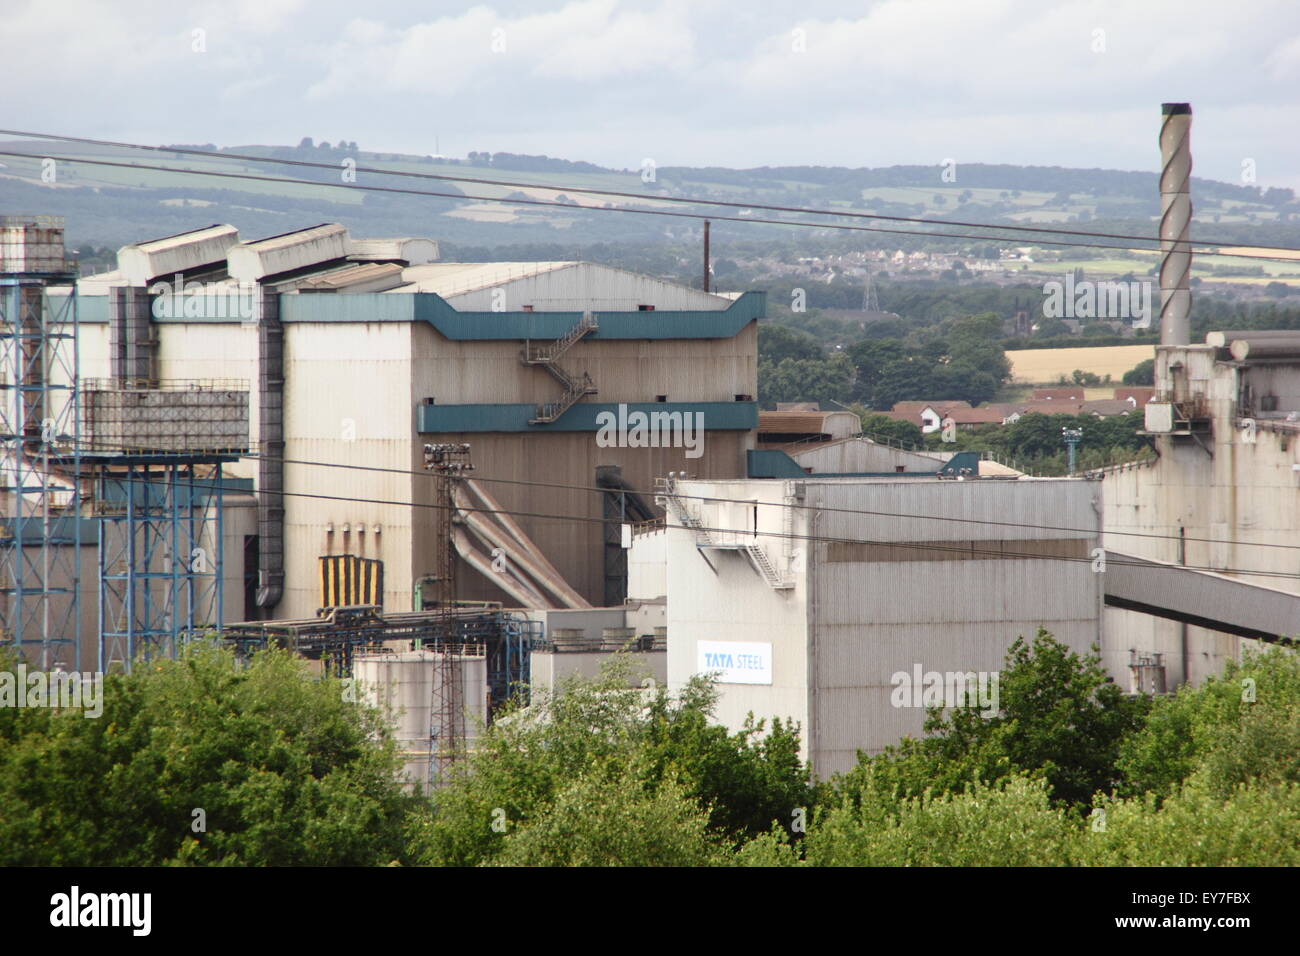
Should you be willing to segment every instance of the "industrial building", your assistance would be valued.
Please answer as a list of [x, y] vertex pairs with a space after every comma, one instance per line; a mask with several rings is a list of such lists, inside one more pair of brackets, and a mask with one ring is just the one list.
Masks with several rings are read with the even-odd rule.
[[[458, 530], [458, 598], [563, 607], [619, 604], [626, 593], [617, 526], [630, 515], [652, 516], [646, 503], [655, 476], [683, 468], [705, 477], [742, 476], [756, 429], [756, 323], [765, 308], [762, 295], [718, 296], [589, 262], [442, 263], [435, 243], [425, 239], [354, 240], [342, 226], [325, 224], [282, 236], [243, 242], [234, 227], [221, 225], [122, 248], [116, 270], [79, 281], [82, 375], [114, 382], [247, 382], [252, 456], [228, 464], [227, 475], [251, 481], [257, 492], [257, 515], [226, 514], [234, 545], [227, 558], [243, 565], [244, 593], [225, 619], [307, 619], [325, 605], [329, 559], [374, 563], [365, 602], [393, 610], [423, 607], [442, 524], [421, 450], [427, 442], [471, 443], [476, 497], [462, 511], [515, 515], [509, 542], [475, 521]], [[601, 425], [619, 415], [701, 423], [692, 447], [669, 436], [644, 448], [621, 432], [602, 442]], [[549, 589], [515, 568], [535, 565], [557, 587]]]
[[1106, 611], [1112, 664], [1131, 653], [1150, 659], [1170, 688], [1185, 682], [1198, 683], [1221, 670], [1222, 659], [1238, 655], [1242, 640], [1300, 635], [1300, 616], [1282, 617], [1268, 607], [1290, 603], [1274, 592], [1300, 593], [1300, 376], [1300, 332], [1211, 332], [1203, 344], [1163, 344], [1156, 349], [1156, 395], [1146, 408], [1146, 429], [1154, 441], [1159, 457], [1147, 463], [1104, 469], [1105, 547], [1170, 565], [1212, 569], [1229, 578], [1258, 586], [1254, 595], [1199, 587], [1169, 589], [1161, 603], [1134, 599]]
[[[978, 453], [902, 449], [863, 436], [857, 414], [803, 408], [757, 411], [756, 349], [762, 294], [718, 295], [587, 262], [442, 263], [432, 239], [356, 239], [334, 223], [249, 242], [225, 224], [123, 247], [112, 272], [75, 280], [62, 258], [61, 230], [36, 219], [0, 223], [0, 437], [4, 446], [0, 543], [0, 636], [52, 667], [92, 661], [105, 671], [211, 631], [246, 649], [277, 643], [363, 682], [372, 702], [392, 708], [412, 784], [437, 783], [483, 721], [517, 691], [558, 689], [569, 675], [592, 675], [617, 650], [634, 659], [634, 676], [677, 688], [700, 672], [719, 680], [719, 721], [736, 731], [751, 714], [797, 721], [814, 772], [824, 777], [923, 729], [926, 705], [976, 703], [996, 713], [996, 676], [1012, 643], [1045, 628], [1079, 654], [1096, 645], [1111, 676], [1134, 692], [1158, 692], [1219, 672], [1247, 640], [1273, 641], [1300, 628], [1300, 576], [1294, 556], [1300, 511], [1300, 333], [1218, 332], [1196, 346], [1187, 341], [1187, 186], [1191, 165], [1179, 151], [1180, 111], [1167, 112], [1162, 332], [1152, 393], [1115, 398], [1116, 411], [1142, 406], [1158, 458], [1068, 479], [1036, 479]], [[923, 424], [938, 427], [941, 409], [917, 402]]]
[[[629, 562], [635, 596], [667, 595], [668, 686], [678, 689], [693, 673], [719, 673], [719, 719], [735, 731], [748, 714], [794, 720], [802, 726], [805, 754], [820, 776], [851, 768], [858, 750], [875, 752], [923, 729], [924, 708], [893, 706], [891, 677], [898, 672], [997, 672], [1016, 637], [1032, 638], [1041, 625], [1081, 654], [1102, 638], [1103, 585], [1089, 558], [1101, 538], [1101, 514], [1093, 504], [1101, 483], [1072, 479], [974, 479], [938, 473], [864, 477], [664, 482], [661, 497], [671, 514], [667, 528], [637, 534]], [[712, 666], [710, 656], [734, 650], [756, 663], [752, 673]]]

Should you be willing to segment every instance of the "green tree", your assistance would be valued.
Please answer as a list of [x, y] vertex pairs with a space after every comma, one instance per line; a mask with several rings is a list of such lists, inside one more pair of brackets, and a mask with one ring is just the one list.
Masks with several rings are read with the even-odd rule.
[[[862, 424], [862, 429], [865, 434], [871, 437], [891, 439], [910, 445], [921, 445], [923, 437], [920, 427], [909, 421], [897, 419], [878, 414], [873, 414], [863, 409], [859, 411]], [[854, 410], [859, 410], [861, 406], [855, 406]]]
[[593, 768], [574, 781], [563, 786], [552, 803], [535, 818], [514, 831], [508, 830], [494, 862], [501, 865], [544, 866], [703, 866], [721, 862], [727, 852], [709, 826], [709, 808], [699, 806], [687, 787], [673, 780], [661, 780], [655, 787], [645, 784], [649, 769], [616, 762]]
[[[558, 818], [542, 823], [561, 803], [561, 797], [577, 780], [587, 782], [565, 800], [575, 806], [617, 773], [636, 777], [622, 792], [628, 803], [620, 812], [654, 815], [675, 801], [678, 786], [706, 816], [710, 839], [733, 845], [768, 829], [774, 820], [788, 821], [793, 808], [810, 805], [811, 795], [807, 768], [798, 760], [798, 729], [781, 724], [751, 723], [735, 734], [711, 721], [717, 691], [709, 681], [696, 677], [677, 695], [663, 689], [629, 690], [629, 664], [615, 660], [596, 679], [571, 678], [554, 694], [537, 694], [532, 705], [494, 722], [477, 741], [475, 752], [458, 762], [454, 779], [436, 795], [432, 814], [417, 821], [410, 832], [414, 855], [427, 864], [475, 865], [496, 860], [507, 849], [506, 833], [522, 829], [530, 832], [528, 854], [542, 853], [536, 842], [569, 826]], [[655, 796], [662, 785], [671, 791], [662, 802]], [[547, 850], [563, 857], [563, 848]], [[505, 830], [493, 823], [507, 820]]]
[[1300, 688], [1300, 658], [1287, 649], [1275, 648], [1261, 654], [1247, 653], [1240, 664], [1229, 661], [1223, 675], [1195, 688], [1185, 684], [1178, 692], [1158, 699], [1142, 730], [1124, 742], [1119, 764], [1125, 778], [1124, 793], [1134, 795], [1150, 792], [1162, 800], [1200, 768], [1208, 768], [1210, 790], [1224, 797], [1234, 786], [1259, 778], [1300, 783]]
[[0, 863], [7, 865], [140, 866], [178, 863], [265, 866], [382, 864], [403, 857], [402, 827], [414, 799], [404, 793], [396, 775], [400, 763], [381, 716], [345, 699], [340, 681], [313, 679], [302, 661], [278, 650], [259, 653], [244, 667], [226, 650], [200, 646], [181, 659], [138, 664], [129, 675], [109, 675], [103, 680], [103, 715], [92, 720], [75, 711], [0, 708]]
[[825, 360], [825, 352], [814, 337], [805, 332], [785, 326], [768, 323], [760, 323], [758, 329], [758, 353], [760, 360], [765, 360], [777, 365], [785, 359]]
[[1148, 359], [1141, 362], [1122, 376], [1122, 384], [1128, 386], [1149, 386], [1154, 385], [1154, 359]]
[[838, 804], [817, 817], [799, 846], [776, 830], [750, 842], [736, 858], [741, 865], [774, 866], [801, 862], [814, 866], [1044, 866], [1068, 864], [1078, 853], [1075, 848], [1082, 836], [1079, 820], [1060, 808], [1051, 807], [1044, 781], [1014, 775], [992, 784], [975, 782], [968, 793], [928, 792], [896, 802], [893, 806]]
[[1300, 785], [1288, 782], [1241, 784], [1224, 794], [1215, 793], [1207, 778], [1194, 778], [1162, 803], [1152, 794], [1126, 799], [1098, 798], [1097, 809], [1104, 812], [1104, 827], [1088, 828], [1077, 843], [1080, 865], [1103, 866], [1300, 866]]
[[927, 790], [958, 792], [975, 779], [990, 781], [1017, 772], [1044, 777], [1055, 804], [1086, 807], [1097, 790], [1109, 790], [1119, 783], [1118, 761], [1122, 740], [1139, 729], [1148, 706], [1147, 698], [1127, 698], [1107, 675], [1096, 652], [1081, 657], [1040, 628], [1032, 643], [1019, 638], [1008, 651], [999, 682], [999, 714], [985, 717], [978, 706], [953, 708], [946, 717], [940, 708], [928, 713], [924, 739], [908, 739], [877, 757], [863, 759], [841, 782], [859, 804], [870, 794], [892, 798], [918, 796]]
[[826, 360], [786, 358], [778, 363], [760, 359], [758, 371], [760, 401], [769, 408], [780, 402], [798, 402], [809, 401], [824, 405], [847, 399], [854, 370], [851, 361], [842, 353], [836, 353]]

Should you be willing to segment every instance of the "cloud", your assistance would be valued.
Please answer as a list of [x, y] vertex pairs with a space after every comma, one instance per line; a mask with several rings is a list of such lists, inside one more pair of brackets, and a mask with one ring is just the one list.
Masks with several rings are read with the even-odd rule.
[[[1242, 154], [1257, 159], [1262, 183], [1300, 181], [1292, 137], [1296, 81], [1300, 76], [1300, 7], [1291, 0], [1225, 4], [1218, 0], [1070, 0], [1046, 5], [1039, 0], [869, 0], [848, 16], [836, 0], [803, 0], [797, 5], [738, 4], [721, 0], [482, 0], [467, 6], [411, 0], [235, 0], [138, 0], [130, 16], [91, 0], [32, 0], [10, 4], [0, 42], [11, 125], [162, 142], [296, 142], [302, 135], [355, 138], [366, 148], [432, 153], [435, 133], [444, 153], [479, 149], [539, 152], [631, 168], [650, 155], [662, 164], [753, 166], [776, 164], [865, 165], [936, 161], [1034, 163], [1152, 169], [1159, 103], [1185, 99], [1195, 106], [1197, 174], [1236, 179]], [[191, 52], [191, 30], [207, 30], [207, 54]]]
[[629, 75], [674, 73], [689, 67], [694, 43], [683, 5], [668, 2], [651, 11], [621, 11], [615, 0], [583, 0], [567, 3], [555, 11], [512, 18], [480, 5], [461, 14], [395, 29], [373, 20], [358, 19], [347, 24], [338, 42], [320, 49], [316, 57], [328, 65], [326, 74], [309, 88], [309, 95], [316, 99], [361, 92], [374, 95], [419, 93], [443, 99], [483, 85], [524, 84], [533, 81], [601, 81]]

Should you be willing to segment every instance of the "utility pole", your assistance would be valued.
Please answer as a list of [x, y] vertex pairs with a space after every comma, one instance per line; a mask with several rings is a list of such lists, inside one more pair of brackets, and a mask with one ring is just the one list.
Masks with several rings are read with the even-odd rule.
[[703, 269], [702, 288], [706, 293], [710, 291], [710, 221], [705, 220], [703, 227]]
[[1073, 475], [1075, 471], [1076, 461], [1076, 450], [1077, 446], [1081, 441], [1083, 433], [1081, 428], [1062, 428], [1062, 433], [1064, 441], [1068, 449], [1068, 475]]
[[435, 475], [437, 507], [442, 521], [437, 541], [437, 559], [435, 573], [438, 589], [437, 604], [440, 609], [452, 608], [455, 602], [453, 529], [454, 493], [455, 483], [475, 467], [469, 461], [470, 445], [466, 443], [442, 443], [424, 445], [425, 468]]
[[435, 475], [437, 507], [441, 522], [436, 544], [437, 615], [434, 630], [433, 665], [430, 718], [429, 785], [438, 787], [447, 781], [450, 767], [457, 755], [457, 749], [464, 736], [464, 698], [461, 669], [457, 664], [458, 654], [454, 641], [456, 611], [454, 531], [455, 486], [474, 467], [470, 461], [470, 445], [465, 443], [441, 443], [424, 445], [425, 467]]

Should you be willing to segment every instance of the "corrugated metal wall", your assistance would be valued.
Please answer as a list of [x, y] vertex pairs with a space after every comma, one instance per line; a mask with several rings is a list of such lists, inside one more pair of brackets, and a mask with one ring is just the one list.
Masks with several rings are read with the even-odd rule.
[[[811, 653], [814, 688], [814, 759], [820, 774], [846, 770], [855, 763], [857, 749], [875, 752], [907, 735], [920, 736], [926, 714], [923, 708], [892, 706], [892, 675], [901, 672], [996, 672], [1002, 669], [1007, 648], [1019, 637], [1032, 638], [1040, 625], [1080, 654], [1100, 639], [1101, 579], [1092, 569], [1091, 552], [1099, 543], [1100, 482], [1062, 479], [1037, 481], [929, 481], [827, 482], [809, 486], [809, 503], [829, 509], [861, 509], [874, 515], [824, 511], [817, 533], [831, 538], [923, 543], [932, 547], [877, 549], [862, 555], [831, 543], [817, 543]], [[1035, 558], [1018, 559], [986, 553], [1035, 553]], [[1074, 560], [1052, 559], [1053, 551]]]

